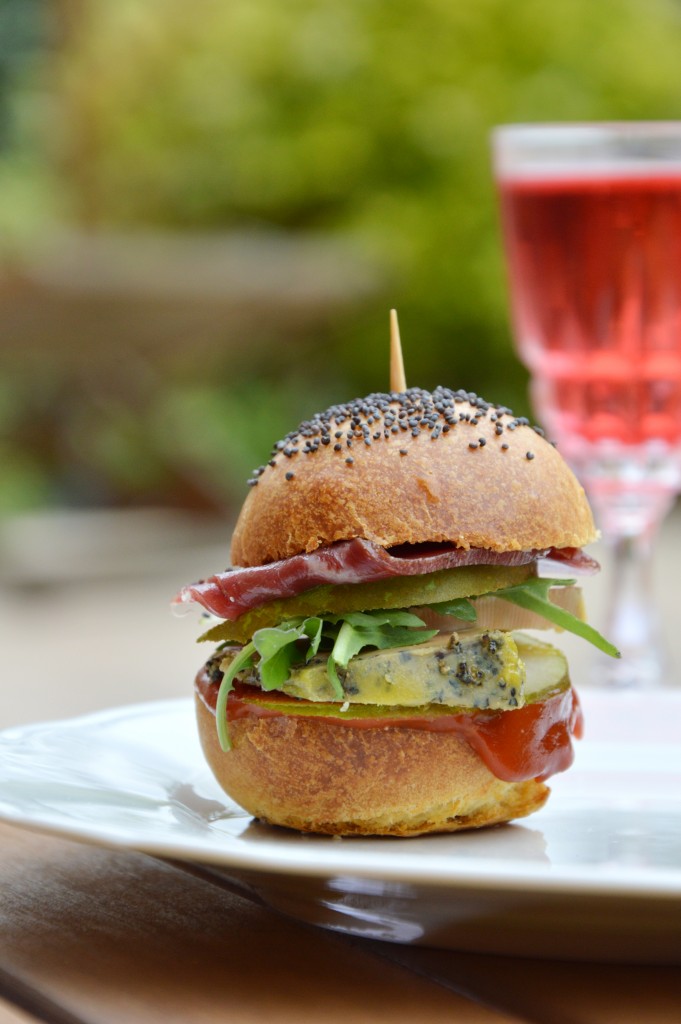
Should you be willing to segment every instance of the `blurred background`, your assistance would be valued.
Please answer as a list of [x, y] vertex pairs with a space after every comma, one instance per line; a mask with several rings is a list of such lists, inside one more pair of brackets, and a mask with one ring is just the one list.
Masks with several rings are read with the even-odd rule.
[[[130, 699], [186, 691], [185, 665], [197, 663], [187, 630], [167, 621], [167, 601], [175, 586], [227, 564], [229, 532], [251, 470], [266, 458], [272, 443], [309, 414], [333, 402], [388, 387], [388, 309], [398, 307], [408, 383], [465, 387], [527, 415], [526, 375], [512, 351], [489, 149], [489, 129], [504, 121], [677, 118], [681, 115], [681, 5], [673, 0], [585, 0], [454, 3], [449, 0], [192, 0], [0, 0], [0, 576], [7, 672], [17, 672], [38, 637], [82, 689], [64, 711], [107, 703], [106, 685], [90, 689], [74, 635], [90, 637], [141, 667], [130, 679]], [[185, 652], [153, 672], [152, 660], [167, 642]], [[15, 712], [7, 705], [3, 720], [39, 714], [39, 707]], [[113, 674], [127, 671], [110, 652]]]

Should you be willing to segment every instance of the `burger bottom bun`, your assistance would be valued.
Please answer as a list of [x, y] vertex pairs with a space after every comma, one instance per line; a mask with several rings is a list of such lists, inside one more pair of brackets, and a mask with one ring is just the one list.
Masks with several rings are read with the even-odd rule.
[[533, 813], [544, 804], [551, 790], [539, 781], [506, 782], [495, 777], [468, 744], [453, 733], [398, 727], [364, 729], [290, 716], [239, 719], [230, 723], [232, 750], [224, 753], [219, 744], [214, 715], [197, 695], [196, 704], [200, 740], [209, 765], [224, 791], [254, 817], [269, 823], [302, 831], [336, 835], [414, 836], [432, 832], [449, 832], [503, 823]]

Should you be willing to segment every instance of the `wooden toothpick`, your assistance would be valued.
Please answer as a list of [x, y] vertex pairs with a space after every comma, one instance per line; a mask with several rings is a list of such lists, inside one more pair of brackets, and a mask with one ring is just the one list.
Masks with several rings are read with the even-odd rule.
[[391, 392], [403, 392], [407, 390], [397, 313], [395, 309], [390, 309], [390, 388]]

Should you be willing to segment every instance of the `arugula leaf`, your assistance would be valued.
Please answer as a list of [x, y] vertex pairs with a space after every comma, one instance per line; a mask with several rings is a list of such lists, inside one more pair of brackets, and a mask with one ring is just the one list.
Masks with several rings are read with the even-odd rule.
[[228, 698], [237, 673], [254, 664], [254, 656], [258, 655], [257, 668], [263, 690], [277, 690], [287, 681], [294, 664], [308, 661], [318, 653], [322, 640], [326, 639], [332, 644], [327, 663], [327, 674], [337, 698], [342, 701], [345, 696], [337, 668], [347, 668], [350, 659], [366, 647], [387, 648], [419, 644], [436, 635], [437, 631], [424, 629], [424, 622], [417, 616], [407, 611], [399, 609], [349, 613], [345, 615], [298, 617], [283, 622], [277, 627], [265, 627], [255, 632], [251, 642], [234, 658], [220, 685], [216, 710], [219, 737], [223, 750], [230, 750], [226, 711]]
[[319, 617], [310, 617], [305, 619], [302, 625], [303, 630], [310, 641], [310, 645], [306, 657], [307, 662], [318, 653], [319, 647], [323, 636], [324, 620]]
[[327, 675], [339, 699], [343, 699], [344, 694], [341, 681], [338, 674], [338, 667], [347, 668], [349, 661], [365, 647], [374, 647], [382, 649], [420, 644], [436, 635], [438, 631], [424, 629], [425, 623], [417, 616], [412, 613], [401, 610], [381, 610], [362, 613], [349, 613], [344, 616], [329, 617], [329, 621], [341, 622], [340, 630], [327, 661]]
[[253, 644], [260, 657], [258, 668], [263, 690], [277, 689], [288, 679], [292, 665], [303, 660], [301, 651], [297, 641], [308, 641], [308, 647], [303, 659], [308, 661], [317, 653], [322, 637], [324, 621], [317, 616], [304, 619], [292, 620], [282, 623], [280, 627], [266, 627], [257, 631], [253, 637]]
[[[338, 669], [346, 669], [351, 659], [368, 647], [383, 649], [421, 644], [437, 634], [436, 629], [425, 629], [423, 619], [402, 608], [320, 616], [299, 617], [284, 621], [277, 627], [265, 627], [256, 631], [251, 641], [234, 658], [220, 684], [216, 709], [218, 735], [223, 749], [230, 750], [230, 743], [226, 712], [228, 698], [238, 672], [254, 665], [257, 656], [257, 669], [263, 690], [277, 690], [287, 681], [294, 664], [308, 661], [317, 654], [324, 639], [331, 648], [327, 660], [327, 674], [337, 700], [345, 697]], [[620, 657], [620, 652], [594, 628], [550, 600], [549, 593], [553, 586], [571, 586], [574, 580], [531, 577], [523, 582], [490, 594], [536, 613], [561, 628], [580, 636], [610, 656]], [[477, 611], [470, 600], [463, 598], [427, 605], [434, 611], [470, 622], [476, 621]]]
[[255, 646], [253, 641], [244, 647], [234, 658], [220, 684], [216, 706], [216, 718], [218, 737], [223, 750], [228, 752], [231, 748], [227, 719], [227, 703], [229, 695], [233, 687], [234, 680], [238, 672], [250, 666], [255, 652]]
[[[577, 581], [563, 578], [553, 579], [548, 578], [530, 577], [521, 583], [480, 596], [489, 596], [501, 598], [540, 615], [557, 626], [581, 637], [609, 655], [615, 657], [621, 656], [619, 651], [593, 627], [550, 601], [549, 592], [553, 586], [571, 586]], [[426, 606], [440, 614], [451, 615], [468, 622], [476, 622], [477, 612], [470, 600], [464, 599], [457, 600], [436, 603]]]
[[332, 686], [335, 694], [339, 699], [343, 699], [344, 694], [341, 681], [337, 672], [338, 666], [346, 669], [350, 660], [369, 642], [366, 638], [363, 631], [361, 632], [349, 622], [344, 622], [341, 626], [332, 650], [328, 657], [327, 664], [327, 675]]
[[465, 598], [462, 598], [430, 604], [426, 606], [439, 614], [453, 616], [463, 621], [472, 622], [476, 621], [477, 617], [477, 612], [471, 601]]
[[620, 651], [593, 627], [551, 602], [549, 595], [550, 588], [554, 586], [566, 586], [574, 584], [573, 580], [532, 577], [519, 584], [494, 592], [493, 596], [506, 600], [520, 607], [538, 614], [561, 628], [583, 638], [605, 653], [616, 658], [621, 657]]
[[299, 638], [298, 631], [269, 629], [256, 632], [253, 641], [254, 645], [260, 656], [258, 664], [258, 670], [262, 688], [267, 691], [279, 688], [290, 674], [291, 667], [295, 660], [299, 660], [298, 652], [294, 644]]
[[357, 628], [373, 629], [376, 625], [403, 626], [413, 628], [420, 628], [425, 625], [422, 619], [413, 613], [400, 609], [388, 609], [386, 610], [374, 610], [363, 612], [353, 612], [337, 615], [327, 615], [326, 619], [330, 622], [345, 622]]

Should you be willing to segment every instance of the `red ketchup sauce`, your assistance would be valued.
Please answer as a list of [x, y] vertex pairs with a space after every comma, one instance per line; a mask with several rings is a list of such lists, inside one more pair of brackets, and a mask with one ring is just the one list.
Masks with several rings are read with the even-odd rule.
[[[583, 716], [576, 692], [570, 688], [520, 708], [503, 711], [485, 710], [448, 714], [427, 714], [355, 718], [343, 715], [331, 716], [314, 716], [303, 720], [336, 725], [343, 728], [366, 729], [402, 728], [455, 733], [469, 744], [497, 778], [511, 782], [533, 779], [543, 780], [570, 767], [574, 760], [571, 737], [581, 738], [583, 731]], [[301, 704], [298, 699], [279, 693], [265, 693], [250, 685], [236, 684], [229, 697], [227, 711], [228, 721], [285, 717], [287, 705]], [[215, 714], [219, 683], [211, 681], [203, 668], [196, 678], [196, 690], [203, 703]], [[276, 700], [277, 708], [263, 706]]]

